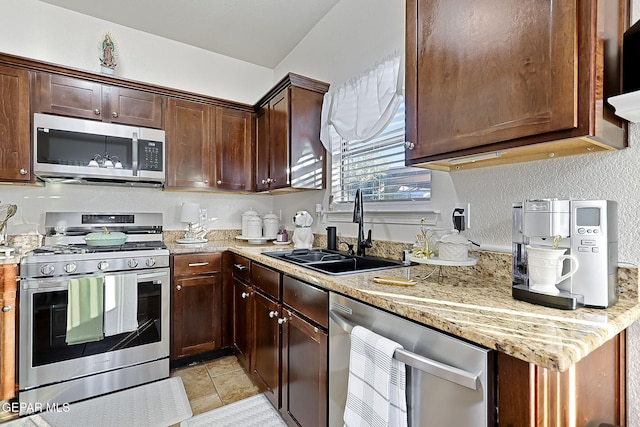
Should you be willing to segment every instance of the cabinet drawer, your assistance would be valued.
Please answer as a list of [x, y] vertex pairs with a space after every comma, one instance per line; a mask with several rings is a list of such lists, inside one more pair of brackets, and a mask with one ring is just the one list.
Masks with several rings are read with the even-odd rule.
[[248, 284], [251, 278], [251, 261], [248, 259], [237, 254], [233, 254], [232, 263], [232, 274], [234, 278], [244, 283]]
[[292, 278], [288, 276], [283, 276], [283, 303], [323, 327], [328, 329], [328, 292], [308, 284]]
[[222, 255], [221, 253], [204, 253], [200, 254], [173, 255], [173, 276], [187, 276], [211, 273], [220, 272]]
[[251, 269], [251, 282], [256, 288], [269, 295], [276, 300], [279, 300], [280, 296], [280, 274], [279, 272], [258, 264], [253, 263]]

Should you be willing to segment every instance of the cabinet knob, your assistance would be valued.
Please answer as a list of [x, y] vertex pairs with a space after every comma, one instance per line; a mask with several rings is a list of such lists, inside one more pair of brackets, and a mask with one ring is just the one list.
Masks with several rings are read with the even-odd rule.
[[278, 322], [280, 325], [284, 324], [287, 320], [287, 318], [280, 318], [279, 317]]
[[206, 178], [203, 182], [205, 183], [203, 184], [209, 184], [209, 180], [207, 179]]
[[270, 183], [275, 183], [276, 181], [275, 177], [274, 179], [270, 179]]
[[94, 111], [95, 116], [96, 115], [100, 115], [101, 114], [101, 110], [96, 108]]
[[118, 116], [118, 113], [115, 111], [112, 112], [112, 117], [115, 118], [119, 117]]
[[242, 264], [236, 263], [237, 264], [233, 264], [234, 268], [236, 268], [236, 269], [241, 271], [246, 269], [247, 268], [246, 266]]
[[12, 308], [11, 304], [6, 306], [2, 307], [2, 312], [7, 312], [11, 310]]
[[263, 184], [267, 184], [269, 183], [269, 179], [268, 178], [266, 179], [262, 179], [261, 182]]
[[409, 141], [406, 141], [404, 144], [405, 148], [409, 150], [413, 150], [415, 146], [415, 144]]
[[217, 180], [217, 184], [220, 185], [222, 184], [222, 180]]
[[176, 288], [179, 292], [182, 288], [182, 286], [181, 285], [177, 285]]
[[20, 174], [22, 175], [26, 175], [27, 173], [27, 169], [23, 168], [22, 167], [19, 171]]
[[269, 313], [269, 317], [272, 318], [276, 317], [278, 316], [278, 312], [276, 311], [270, 311]]
[[242, 292], [241, 297], [244, 299], [248, 298], [250, 295], [250, 293], [244, 292]]

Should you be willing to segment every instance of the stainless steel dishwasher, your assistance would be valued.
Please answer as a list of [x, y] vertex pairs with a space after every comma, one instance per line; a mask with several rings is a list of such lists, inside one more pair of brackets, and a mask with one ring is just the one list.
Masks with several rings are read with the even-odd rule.
[[356, 325], [364, 327], [401, 344], [405, 350], [397, 350], [393, 356], [406, 364], [408, 424], [413, 427], [470, 426], [493, 426], [495, 422], [494, 352], [452, 337], [443, 333], [335, 293], [330, 293], [329, 352], [329, 426], [342, 426], [347, 390], [350, 343], [350, 330]]

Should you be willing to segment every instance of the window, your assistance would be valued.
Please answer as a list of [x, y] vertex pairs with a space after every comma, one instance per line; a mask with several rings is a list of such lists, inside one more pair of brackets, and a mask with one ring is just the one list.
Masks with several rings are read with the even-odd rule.
[[405, 108], [403, 100], [395, 115], [389, 124], [379, 135], [364, 141], [352, 142], [342, 139], [338, 147], [334, 150], [332, 160], [332, 187], [333, 201], [337, 203], [344, 202], [353, 202], [357, 188], [361, 188], [363, 192], [363, 200], [371, 202], [415, 201], [429, 201], [431, 196], [431, 170], [405, 166]]

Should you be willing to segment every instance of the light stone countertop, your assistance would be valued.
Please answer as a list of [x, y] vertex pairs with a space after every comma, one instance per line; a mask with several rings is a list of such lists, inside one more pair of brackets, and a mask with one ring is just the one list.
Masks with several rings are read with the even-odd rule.
[[[372, 279], [377, 276], [398, 277], [406, 278], [407, 268], [339, 276], [331, 276], [316, 272], [263, 255], [264, 251], [291, 250], [293, 246], [259, 246], [228, 241], [203, 245], [198, 248], [183, 248], [172, 244], [170, 248], [174, 253], [189, 252], [205, 252], [229, 250], [323, 288], [343, 294], [475, 343], [554, 371], [564, 371], [632, 324], [640, 315], [640, 304], [638, 300], [638, 269], [620, 269], [621, 294], [618, 303], [607, 309], [580, 308], [576, 310], [559, 310], [518, 301], [512, 298], [510, 276], [489, 273], [493, 266], [484, 270], [468, 267], [449, 267], [441, 284], [435, 276], [410, 287], [377, 284]], [[408, 269], [412, 276], [432, 272], [433, 266], [418, 265]]]

